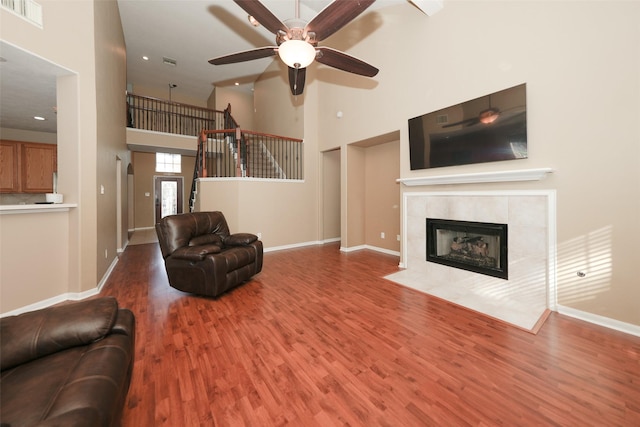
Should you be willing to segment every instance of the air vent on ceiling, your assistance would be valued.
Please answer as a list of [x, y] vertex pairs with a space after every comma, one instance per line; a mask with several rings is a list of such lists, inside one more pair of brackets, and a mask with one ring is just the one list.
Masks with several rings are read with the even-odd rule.
[[163, 57], [163, 63], [167, 65], [174, 66], [174, 67], [177, 66], [177, 60], [171, 58], [165, 57]]
[[22, 17], [41, 28], [43, 27], [42, 9], [41, 5], [32, 0], [1, 0], [1, 6], [6, 9]]

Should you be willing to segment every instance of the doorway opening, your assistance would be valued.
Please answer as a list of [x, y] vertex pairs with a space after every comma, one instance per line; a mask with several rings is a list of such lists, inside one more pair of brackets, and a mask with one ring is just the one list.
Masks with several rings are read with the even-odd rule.
[[183, 177], [177, 177], [157, 176], [155, 179], [155, 223], [159, 223], [160, 219], [166, 216], [183, 213]]

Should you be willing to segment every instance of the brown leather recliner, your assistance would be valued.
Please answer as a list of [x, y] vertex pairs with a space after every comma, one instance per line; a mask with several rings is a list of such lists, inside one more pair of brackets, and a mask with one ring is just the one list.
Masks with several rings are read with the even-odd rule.
[[135, 318], [131, 311], [118, 307], [117, 301], [112, 296], [55, 306], [0, 319], [1, 346], [0, 421], [2, 426], [18, 427], [23, 426], [83, 426], [119, 426], [133, 368], [135, 336]]
[[166, 216], [155, 226], [170, 285], [179, 290], [200, 295], [215, 297], [230, 289], [239, 285], [261, 271], [263, 262], [263, 245], [256, 235], [248, 233], [231, 234], [224, 216], [221, 212], [197, 212]]

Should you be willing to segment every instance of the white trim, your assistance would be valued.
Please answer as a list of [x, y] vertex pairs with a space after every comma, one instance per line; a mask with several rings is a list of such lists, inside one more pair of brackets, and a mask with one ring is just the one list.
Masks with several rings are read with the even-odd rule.
[[100, 292], [110, 276], [119, 260], [119, 257], [115, 257], [111, 264], [103, 276], [100, 282], [98, 283], [97, 287], [97, 291]]
[[45, 308], [62, 302], [71, 300], [74, 301], [81, 300], [98, 294], [99, 292], [97, 288], [86, 291], [77, 293], [66, 293], [27, 305], [5, 313], [0, 314], [0, 317], [5, 317], [17, 315], [28, 312]]
[[358, 245], [360, 246], [346, 247], [341, 246], [340, 248], [340, 252], [344, 252], [347, 253], [361, 250], [366, 249], [366, 245]]
[[76, 301], [85, 299], [99, 294], [101, 290], [106, 283], [110, 275], [114, 269], [120, 258], [116, 257], [111, 264], [100, 282], [95, 288], [81, 292], [69, 292], [27, 305], [14, 310], [0, 314], [0, 318], [17, 315], [28, 312], [45, 308], [66, 301]]
[[557, 304], [556, 307], [558, 313], [564, 315], [598, 325], [632, 335], [640, 337], [640, 326], [624, 322], [587, 312], [579, 310], [569, 307]]
[[143, 227], [135, 228], [132, 230], [129, 231], [133, 232], [137, 231], [150, 230], [155, 229], [155, 226], [150, 226], [152, 227]]
[[340, 252], [348, 253], [366, 249], [386, 254], [400, 257], [400, 252], [374, 246], [364, 244], [366, 245], [361, 245], [350, 247], [340, 247]]
[[72, 203], [68, 203], [64, 204], [42, 204], [20, 205], [0, 205], [0, 215], [13, 214], [23, 214], [40, 213], [63, 212], [68, 211], [72, 208], [76, 208], [78, 204]]
[[274, 247], [264, 248], [264, 252], [273, 252], [281, 250], [293, 249], [298, 248], [309, 246], [322, 245], [324, 241], [311, 241], [309, 242], [304, 242], [293, 244]]
[[304, 179], [300, 180], [296, 179], [267, 178], [244, 177], [202, 177], [195, 180], [202, 182], [219, 182], [230, 181], [247, 182], [251, 182], [286, 183], [303, 183], [306, 181]]
[[341, 241], [341, 238], [339, 237], [334, 237], [336, 238], [331, 238], [322, 240], [322, 242], [323, 244], [339, 242]]
[[395, 181], [408, 186], [439, 185], [452, 184], [486, 183], [492, 182], [536, 181], [544, 179], [546, 175], [554, 171], [550, 168], [541, 168], [537, 169], [500, 171], [446, 175], [437, 175], [424, 177], [406, 178], [400, 178]]

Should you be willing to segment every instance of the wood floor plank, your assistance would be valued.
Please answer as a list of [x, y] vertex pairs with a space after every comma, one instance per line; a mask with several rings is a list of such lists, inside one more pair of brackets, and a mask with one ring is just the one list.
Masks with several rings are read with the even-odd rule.
[[215, 299], [186, 294], [169, 287], [157, 243], [128, 246], [101, 293], [115, 296], [121, 306], [131, 308], [136, 316], [136, 351], [133, 377], [122, 421], [123, 426], [416, 426], [577, 425], [640, 426], [640, 339], [553, 313], [535, 335], [483, 315], [385, 280], [384, 276], [398, 270], [398, 257], [365, 250], [341, 254], [338, 243], [264, 254], [264, 270], [247, 283]]

